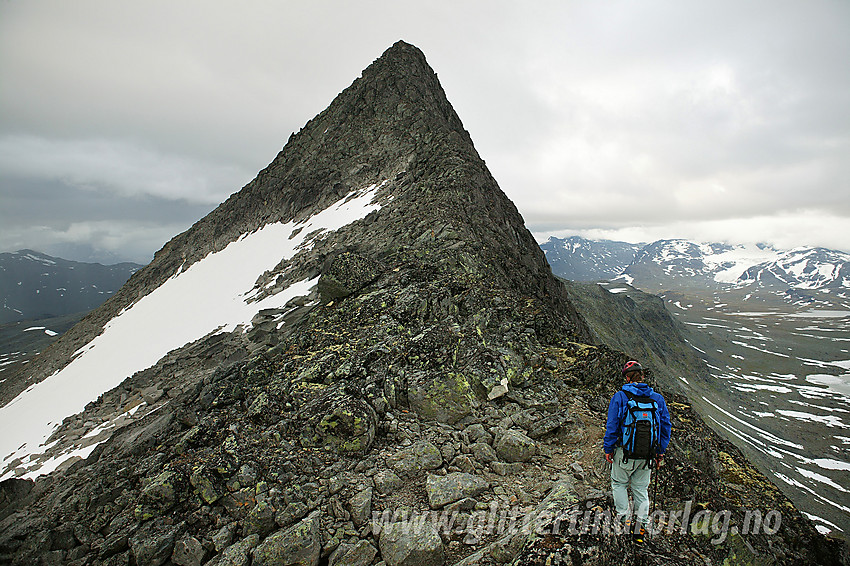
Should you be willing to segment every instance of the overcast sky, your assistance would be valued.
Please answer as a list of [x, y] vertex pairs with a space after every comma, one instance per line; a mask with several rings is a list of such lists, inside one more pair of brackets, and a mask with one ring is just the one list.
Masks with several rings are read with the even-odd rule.
[[290, 135], [323, 109], [390, 45], [401, 38], [422, 49], [490, 169], [540, 241], [550, 234], [642, 241], [681, 237], [703, 241], [766, 242], [785, 248], [814, 244], [850, 252], [850, 1], [748, 1], [463, 1], [178, 1], [0, 0], [0, 251], [31, 248], [75, 259], [149, 261], [155, 251], [243, 186], [273, 159]]

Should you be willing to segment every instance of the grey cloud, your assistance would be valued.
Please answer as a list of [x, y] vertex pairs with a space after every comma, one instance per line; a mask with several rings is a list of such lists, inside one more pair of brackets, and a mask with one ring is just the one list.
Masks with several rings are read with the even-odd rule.
[[192, 202], [218, 203], [251, 178], [248, 172], [237, 169], [234, 165], [206, 162], [173, 154], [163, 154], [134, 144], [112, 139], [61, 140], [40, 138], [31, 136], [0, 136], [0, 170], [8, 174], [31, 179], [60, 180], [70, 186], [113, 193], [118, 196], [130, 197], [148, 195], [163, 199], [184, 199]]
[[147, 195], [128, 198], [103, 191], [81, 189], [58, 181], [40, 181], [1, 174], [0, 179], [0, 192], [3, 196], [0, 211], [0, 250], [7, 251], [30, 248], [49, 253], [63, 254], [68, 259], [130, 261], [145, 263], [151, 259], [153, 253], [172, 237], [186, 229], [215, 206], [178, 199], [165, 199]]
[[[850, 216], [850, 84], [843, 55], [850, 51], [850, 3], [824, 0], [731, 2], [680, 1], [543, 2], [471, 1], [458, 3], [387, 2], [261, 3], [236, 6], [220, 2], [150, 2], [134, 4], [32, 0], [0, 3], [0, 172], [0, 198], [45, 227], [44, 237], [110, 242], [117, 251], [122, 224], [155, 249], [172, 230], [180, 230], [247, 182], [274, 157], [292, 131], [297, 131], [391, 43], [402, 38], [422, 48], [493, 174], [535, 231], [573, 229], [677, 231], [703, 223], [706, 231], [728, 231], [746, 217], [796, 219], [809, 228], [808, 238], [827, 242], [835, 222], [810, 222], [811, 215], [835, 218]], [[45, 195], [17, 203], [10, 176]], [[0, 242], [27, 240], [27, 233], [4, 221]]]

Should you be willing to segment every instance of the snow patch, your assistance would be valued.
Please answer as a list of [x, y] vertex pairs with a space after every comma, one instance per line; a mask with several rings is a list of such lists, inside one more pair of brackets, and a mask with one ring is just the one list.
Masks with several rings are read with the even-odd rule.
[[842, 461], [831, 459], [823, 458], [811, 460], [812, 462], [821, 468], [825, 469], [836, 470], [850, 471], [850, 463]]
[[847, 493], [848, 490], [827, 477], [807, 469], [798, 467], [795, 470], [801, 475], [827, 485], [841, 492]]
[[829, 427], [846, 428], [850, 428], [850, 425], [846, 425], [839, 417], [831, 415], [817, 415], [810, 413], [778, 409], [776, 412], [781, 415], [798, 420], [815, 422], [823, 424]]

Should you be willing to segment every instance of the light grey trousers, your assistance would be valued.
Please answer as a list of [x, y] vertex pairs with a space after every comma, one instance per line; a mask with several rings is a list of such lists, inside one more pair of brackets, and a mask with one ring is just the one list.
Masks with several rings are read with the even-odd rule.
[[627, 488], [631, 487], [634, 507], [638, 522], [645, 525], [647, 521], [649, 507], [648, 490], [651, 474], [651, 467], [647, 465], [645, 460], [630, 460], [623, 465], [623, 448], [620, 446], [615, 449], [611, 472], [611, 479], [612, 491], [617, 517], [623, 517], [629, 515], [629, 500]]

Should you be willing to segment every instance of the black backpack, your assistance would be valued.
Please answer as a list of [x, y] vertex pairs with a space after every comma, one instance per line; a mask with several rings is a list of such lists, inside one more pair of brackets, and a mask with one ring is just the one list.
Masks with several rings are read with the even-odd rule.
[[623, 463], [627, 463], [630, 459], [643, 460], [649, 465], [655, 457], [657, 452], [660, 434], [660, 424], [657, 417], [657, 402], [650, 397], [636, 395], [623, 389], [628, 399], [625, 416], [623, 420], [622, 428], [623, 450], [624, 454]]

